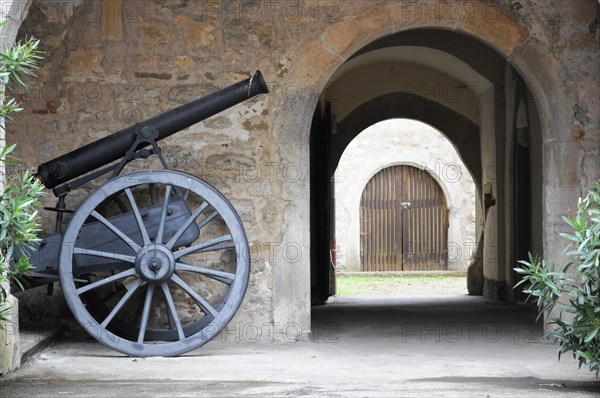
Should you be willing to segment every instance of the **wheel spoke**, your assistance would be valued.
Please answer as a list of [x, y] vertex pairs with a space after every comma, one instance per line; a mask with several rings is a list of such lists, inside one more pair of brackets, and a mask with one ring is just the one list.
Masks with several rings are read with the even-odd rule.
[[144, 224], [138, 207], [132, 193], [130, 188], [126, 188], [125, 191], [131, 205], [139, 229], [142, 235], [143, 239], [144, 245], [148, 245], [151, 243], [149, 237], [148, 233]]
[[161, 285], [167, 306], [168, 314], [171, 316], [168, 318], [173, 320], [178, 334], [179, 340], [183, 340], [185, 337], [182, 326], [177, 314], [173, 299], [166, 282], [163, 282]]
[[197, 273], [204, 275], [211, 278], [229, 285], [233, 282], [235, 278], [235, 274], [201, 267], [193, 266], [188, 264], [182, 263], [176, 263], [175, 270], [180, 271], [185, 271]]
[[212, 306], [191, 287], [182, 279], [176, 274], [173, 274], [171, 277], [172, 281], [178, 285], [187, 293], [189, 294], [196, 303], [207, 315], [209, 314], [216, 318], [218, 313]]
[[232, 240], [231, 235], [228, 234], [203, 243], [186, 248], [173, 253], [175, 259], [179, 259], [179, 258], [188, 254], [195, 253], [199, 253], [208, 251], [213, 250], [220, 250], [235, 247], [235, 244], [231, 243], [229, 244], [221, 245], [215, 248], [215, 246], [221, 243], [226, 242]]
[[98, 257], [113, 259], [119, 260], [130, 263], [135, 263], [135, 257], [133, 256], [116, 253], [80, 248], [74, 248], [73, 253], [76, 254], [88, 255]]
[[141, 247], [130, 238], [126, 235], [113, 224], [96, 211], [95, 210], [90, 214], [114, 233], [126, 243], [136, 252], [140, 251]]
[[106, 328], [107, 326], [131, 297], [143, 282], [141, 279], [137, 279], [132, 285], [130, 289], [120, 300], [117, 304], [101, 324], [102, 328]]
[[150, 314], [150, 309], [153, 296], [154, 288], [154, 284], [148, 284], [147, 290], [146, 292], [143, 311], [141, 321], [137, 343], [143, 343]]
[[172, 188], [171, 185], [167, 185], [165, 191], [165, 195], [161, 215], [159, 226], [155, 242], [158, 244], [162, 244], [163, 240], [164, 231], [165, 223], [167, 215], [167, 211]]
[[75, 290], [80, 295], [88, 291], [112, 282], [126, 277], [136, 275], [136, 268], [132, 268], [127, 270], [100, 280], [89, 284]]
[[198, 227], [199, 231], [201, 229], [219, 214], [217, 211], [214, 211], [213, 213], [206, 217], [200, 222], [198, 223]]
[[169, 249], [172, 249], [174, 245], [188, 228], [197, 218], [208, 206], [208, 202], [203, 202], [186, 221], [179, 229], [173, 237], [169, 241], [166, 245]]

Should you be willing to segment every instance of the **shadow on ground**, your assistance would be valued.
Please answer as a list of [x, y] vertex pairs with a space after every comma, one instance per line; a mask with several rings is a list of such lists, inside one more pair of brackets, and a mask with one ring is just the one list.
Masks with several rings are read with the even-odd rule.
[[[366, 396], [389, 397], [407, 396], [422, 397], [436, 396], [543, 397], [591, 397], [600, 394], [600, 385], [594, 374], [577, 368], [577, 363], [567, 356], [558, 362], [555, 345], [543, 338], [541, 325], [535, 323], [535, 310], [530, 307], [466, 296], [415, 297], [381, 298], [369, 297], [335, 298], [327, 305], [313, 308], [312, 334], [292, 324], [273, 329], [254, 324], [250, 335], [248, 325], [232, 323], [230, 330], [196, 351], [176, 358], [133, 358], [114, 353], [94, 342], [61, 342], [37, 356], [35, 360], [0, 382], [1, 395], [6, 397], [57, 396], [103, 397], [108, 396], [146, 397], [201, 396], [332, 396], [345, 397]], [[259, 330], [262, 338], [260, 342], [255, 342]]]

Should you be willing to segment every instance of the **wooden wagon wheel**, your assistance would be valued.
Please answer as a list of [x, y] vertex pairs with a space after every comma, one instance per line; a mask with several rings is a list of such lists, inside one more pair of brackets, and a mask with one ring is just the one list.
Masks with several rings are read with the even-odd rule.
[[[188, 174], [169, 170], [152, 170], [133, 173], [113, 179], [88, 196], [75, 213], [64, 233], [60, 256], [59, 276], [66, 300], [75, 317], [84, 329], [104, 345], [131, 356], [171, 356], [184, 353], [203, 345], [219, 333], [232, 318], [240, 305], [248, 285], [250, 264], [247, 239], [241, 222], [232, 205], [212, 186]], [[127, 208], [112, 209], [106, 204], [119, 194], [128, 202]], [[148, 194], [149, 185], [155, 193], [151, 199]]]

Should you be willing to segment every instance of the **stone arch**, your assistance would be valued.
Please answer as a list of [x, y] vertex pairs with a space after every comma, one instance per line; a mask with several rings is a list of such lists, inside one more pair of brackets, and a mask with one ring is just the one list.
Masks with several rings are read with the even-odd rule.
[[[559, 87], [559, 83], [554, 65], [540, 68], [541, 64], [547, 55], [547, 50], [538, 40], [531, 40], [525, 28], [505, 15], [498, 5], [477, 2], [469, 3], [469, 15], [454, 17], [439, 9], [431, 14], [425, 15], [423, 10], [415, 10], [401, 2], [377, 4], [363, 10], [350, 18], [331, 24], [320, 37], [306, 44], [297, 61], [296, 71], [302, 71], [302, 75], [296, 76], [302, 81], [316, 82], [321, 86], [332, 78], [335, 72], [345, 62], [375, 40], [400, 33], [425, 29], [444, 31], [452, 35], [470, 37], [493, 49], [512, 64], [524, 78], [535, 97], [535, 102], [539, 104], [543, 120], [550, 112], [550, 99], [545, 94], [547, 87]], [[432, 6], [428, 4], [422, 6], [415, 4], [416, 8]], [[313, 98], [312, 105], [316, 105], [318, 98]]]
[[[301, 70], [300, 80], [314, 81], [319, 76], [324, 77], [318, 84], [326, 87], [327, 83], [344, 62], [350, 59], [371, 43], [381, 38], [425, 29], [430, 31], [443, 32], [450, 37], [466, 37], [492, 52], [515, 70], [515, 76], [521, 77], [529, 88], [540, 118], [538, 143], [540, 152], [548, 152], [541, 142], [549, 135], [549, 121], [555, 119], [558, 125], [569, 127], [565, 120], [568, 115], [549, 112], [551, 99], [547, 95], [560, 87], [556, 65], [540, 66], [539, 61], [547, 56], [544, 45], [530, 37], [526, 29], [508, 17], [496, 7], [477, 3], [472, 6], [475, 13], [489, 13], [493, 18], [485, 24], [475, 18], [451, 23], [443, 18], [433, 21], [418, 18], [407, 22], [402, 16], [399, 4], [378, 4], [361, 11], [353, 18], [346, 19], [327, 28], [317, 43], [309, 43], [304, 54], [299, 59], [296, 71]], [[492, 179], [500, 178], [500, 188], [482, 181], [483, 194], [493, 195], [491, 203], [498, 199], [501, 204], [491, 210], [493, 230], [485, 235], [490, 247], [497, 251], [491, 256], [486, 254], [486, 258], [493, 258], [492, 277], [488, 282], [487, 295], [491, 297], [503, 297], [510, 293], [505, 281], [511, 269], [506, 267], [505, 260], [509, 253], [502, 243], [498, 244], [497, 239], [505, 239], [509, 232], [504, 229], [506, 203], [509, 193], [503, 187], [503, 179], [507, 170], [500, 169], [498, 174], [493, 174]], [[548, 207], [559, 205], [555, 197], [550, 198], [545, 188], [541, 188], [537, 200], [539, 210], [536, 216], [539, 223], [546, 225], [542, 215]], [[554, 249], [548, 242], [556, 239], [545, 234], [540, 237], [539, 251], [545, 253]], [[496, 148], [494, 143], [487, 154], [500, 155], [504, 161], [503, 147]], [[492, 125], [488, 127], [494, 142], [502, 132]], [[313, 103], [322, 111], [326, 104], [322, 96], [319, 101], [315, 98]], [[539, 155], [540, 165], [536, 166], [544, 172], [548, 166]], [[305, 124], [304, 137], [312, 134]], [[495, 157], [490, 161], [495, 165]], [[543, 69], [538, 72], [535, 67]]]

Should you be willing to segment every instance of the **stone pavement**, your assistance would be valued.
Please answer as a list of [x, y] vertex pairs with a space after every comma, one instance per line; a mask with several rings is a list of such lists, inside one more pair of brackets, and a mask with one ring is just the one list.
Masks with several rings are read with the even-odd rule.
[[[543, 338], [540, 325], [534, 323], [535, 314], [530, 307], [486, 300], [479, 297], [459, 296], [415, 297], [392, 298], [334, 298], [329, 305], [313, 308], [313, 335], [298, 342], [268, 342], [272, 331], [266, 326], [233, 325], [233, 331], [217, 338], [202, 348], [177, 358], [131, 358], [111, 351], [94, 342], [61, 342], [40, 354], [23, 368], [0, 381], [0, 397], [74, 396], [97, 397], [173, 397], [254, 396], [419, 397], [441, 396], [450, 397], [584, 397], [600, 396], [600, 384], [593, 373], [579, 369], [569, 355], [557, 361], [556, 346]], [[279, 338], [292, 340], [304, 334], [294, 325], [287, 325]], [[258, 334], [263, 334], [263, 342], [253, 344]]]

